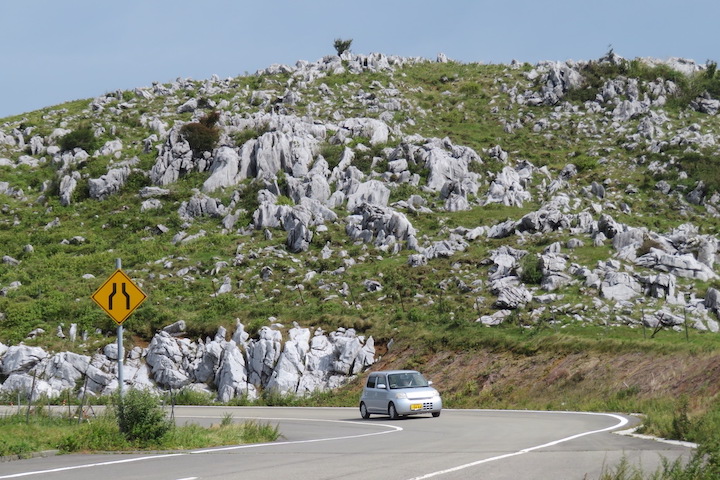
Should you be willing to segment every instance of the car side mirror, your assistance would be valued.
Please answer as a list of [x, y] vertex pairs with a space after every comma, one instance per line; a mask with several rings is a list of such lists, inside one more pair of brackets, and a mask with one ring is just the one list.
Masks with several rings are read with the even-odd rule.
[[433, 383], [432, 381], [428, 381], [428, 385], [430, 386], [434, 384]]
[[385, 389], [387, 388], [385, 384], [381, 383], [379, 384], [377, 384], [376, 388], [381, 389]]

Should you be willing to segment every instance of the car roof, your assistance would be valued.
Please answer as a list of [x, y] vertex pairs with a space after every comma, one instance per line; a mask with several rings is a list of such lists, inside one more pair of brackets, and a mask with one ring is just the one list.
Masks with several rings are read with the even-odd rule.
[[385, 374], [404, 373], [419, 373], [418, 371], [414, 370], [380, 370], [382, 371], [371, 372], [371, 374]]

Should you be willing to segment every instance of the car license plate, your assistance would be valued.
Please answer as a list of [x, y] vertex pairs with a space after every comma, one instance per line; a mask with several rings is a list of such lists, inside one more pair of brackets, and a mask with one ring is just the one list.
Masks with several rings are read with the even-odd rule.
[[421, 410], [423, 407], [423, 405], [421, 404], [411, 404], [410, 407], [410, 409], [414, 411], [417, 410]]

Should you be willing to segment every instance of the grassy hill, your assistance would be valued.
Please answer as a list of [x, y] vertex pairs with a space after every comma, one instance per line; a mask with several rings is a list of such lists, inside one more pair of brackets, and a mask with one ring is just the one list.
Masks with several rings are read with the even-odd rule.
[[[712, 64], [697, 67], [696, 73], [681, 73], [664, 64], [619, 60], [616, 56], [564, 66], [578, 74], [576, 81], [555, 83], [556, 100], [545, 94], [556, 64], [483, 65], [394, 58], [344, 55], [294, 67], [275, 66], [254, 75], [225, 79], [181, 80], [54, 106], [0, 121], [0, 203], [0, 342], [90, 353], [110, 342], [116, 327], [89, 297], [114, 270], [115, 258], [150, 297], [125, 324], [128, 344], [144, 346], [158, 329], [179, 319], [186, 320], [188, 337], [203, 338], [240, 320], [251, 335], [272, 321], [326, 329], [351, 328], [376, 340], [380, 366], [422, 369], [435, 379], [451, 406], [641, 411], [655, 415], [648, 425], [654, 432], [701, 440], [711, 436], [705, 425], [716, 425], [718, 333], [691, 328], [715, 314], [691, 309], [719, 284], [715, 279], [676, 278], [676, 290], [688, 301], [680, 303], [643, 294], [631, 302], [608, 299], [576, 278], [542, 301], [535, 299], [512, 311], [500, 326], [487, 327], [477, 319], [498, 312], [497, 297], [488, 287], [494, 266], [491, 255], [502, 246], [525, 250], [532, 259], [559, 241], [567, 262], [592, 269], [602, 262], [617, 261], [628, 271], [651, 274], [620, 257], [610, 241], [595, 246], [591, 237], [564, 229], [496, 238], [479, 237], [448, 257], [433, 258], [420, 267], [408, 265], [408, 250], [379, 249], [371, 243], [353, 242], [346, 233], [348, 210], [335, 207], [338, 220], [315, 232], [307, 251], [293, 253], [285, 246], [283, 229], [252, 229], [253, 213], [259, 206], [258, 192], [269, 183], [249, 178], [232, 187], [207, 193], [221, 205], [236, 205], [239, 220], [229, 229], [212, 214], [183, 219], [178, 210], [200, 189], [210, 173], [195, 168], [166, 186], [159, 208], [143, 209], [140, 190], [153, 185], [150, 173], [171, 132], [219, 113], [213, 145], [238, 149], [274, 129], [253, 119], [277, 116], [307, 119], [328, 129], [317, 150], [332, 169], [339, 164], [347, 147], [354, 153], [352, 164], [368, 178], [380, 179], [390, 188], [390, 204], [418, 195], [430, 211], [404, 210], [424, 247], [481, 226], [490, 227], [540, 210], [558, 191], [568, 197], [567, 213], [609, 214], [617, 223], [666, 236], [682, 225], [692, 224], [702, 236], [718, 236], [718, 117], [701, 111], [697, 98], [717, 99], [720, 81]], [[453, 146], [469, 147], [482, 159], [468, 168], [478, 175], [478, 192], [467, 194], [468, 210], [445, 211], [440, 193], [424, 187], [430, 173], [426, 164], [408, 166], [420, 183], [401, 182], [387, 173], [394, 150], [433, 138], [448, 139]], [[522, 183], [531, 198], [519, 204], [486, 203], [488, 189], [504, 168], [530, 163], [534, 173]], [[341, 119], [378, 118], [390, 127], [388, 140], [373, 144], [368, 136], [353, 135], [344, 142], [333, 139]], [[91, 197], [90, 183], [125, 164], [130, 172], [119, 190], [100, 199]], [[692, 327], [655, 328], [642, 324], [646, 313], [664, 308], [685, 319]], [[533, 293], [542, 296], [537, 263], [528, 262], [519, 274]], [[278, 202], [292, 206], [287, 169], [276, 174]], [[354, 404], [357, 382], [337, 394], [314, 401]], [[58, 326], [66, 333], [72, 322], [88, 335], [83, 341], [55, 336]], [[572, 163], [577, 171], [557, 192], [547, 188]], [[78, 183], [67, 202], [60, 199], [66, 175]], [[194, 149], [194, 162], [213, 162], [213, 149]], [[624, 102], [645, 106], [626, 117], [616, 112]], [[215, 294], [228, 276], [231, 293]], [[594, 184], [603, 185], [603, 196], [588, 194]], [[366, 280], [379, 282], [381, 290], [366, 289]], [[670, 195], [657, 188], [661, 180], [670, 186]], [[565, 248], [570, 239], [581, 239], [581, 246]], [[692, 427], [677, 422], [690, 415]], [[38, 327], [46, 333], [27, 338]], [[107, 147], [119, 139], [120, 149]], [[691, 201], [695, 190], [702, 200]]]

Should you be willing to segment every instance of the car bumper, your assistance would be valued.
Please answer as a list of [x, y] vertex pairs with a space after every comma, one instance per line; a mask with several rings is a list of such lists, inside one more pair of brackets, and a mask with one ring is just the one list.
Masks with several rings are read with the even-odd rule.
[[398, 399], [394, 400], [395, 407], [399, 415], [409, 415], [440, 412], [442, 409], [442, 399], [438, 396], [434, 397], [421, 399]]

